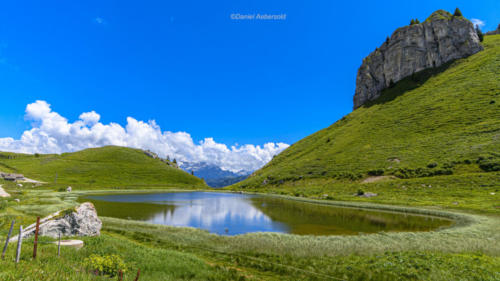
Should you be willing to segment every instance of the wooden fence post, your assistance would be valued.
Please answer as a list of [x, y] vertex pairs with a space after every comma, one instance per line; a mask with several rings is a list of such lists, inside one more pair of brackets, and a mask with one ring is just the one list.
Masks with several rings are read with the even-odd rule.
[[19, 231], [18, 241], [16, 253], [16, 263], [19, 263], [21, 252], [22, 238], [22, 234], [23, 228], [21, 224]]
[[136, 277], [134, 280], [134, 281], [138, 281], [140, 274], [140, 269], [138, 269]]
[[9, 242], [13, 229], [15, 222], [15, 220], [12, 220], [12, 222], [7, 236], [6, 240], [1, 257], [2, 261], [4, 259], [5, 255]]
[[57, 254], [58, 258], [60, 255], [61, 241], [61, 233], [59, 232], [58, 246], [58, 250]]
[[38, 237], [39, 228], [40, 222], [40, 217], [37, 217], [35, 233], [34, 245], [33, 252], [33, 259], [36, 259], [37, 253]]

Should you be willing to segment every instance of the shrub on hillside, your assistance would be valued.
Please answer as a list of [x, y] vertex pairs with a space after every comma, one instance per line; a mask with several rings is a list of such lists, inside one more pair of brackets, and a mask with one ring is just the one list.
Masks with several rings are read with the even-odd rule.
[[479, 167], [483, 170], [487, 172], [500, 171], [500, 160], [499, 158], [495, 158], [492, 157], [488, 158], [484, 158], [478, 161]]
[[440, 175], [449, 175], [453, 174], [452, 166], [449, 164], [444, 164], [442, 168], [438, 169], [432, 168], [418, 168], [414, 169], [410, 168], [400, 168], [396, 169], [393, 173], [394, 176], [404, 179], [422, 177], [428, 177]]
[[345, 179], [353, 181], [363, 178], [363, 177], [361, 174], [349, 172], [341, 172], [339, 173], [334, 175], [333, 177], [340, 180], [344, 180]]
[[475, 29], [477, 34], [480, 41], [481, 42], [483, 42], [484, 38], [484, 36], [481, 30], [477, 24]]
[[437, 167], [438, 164], [435, 162], [429, 162], [431, 163], [427, 164], [427, 168], [433, 168]]
[[108, 255], [102, 256], [93, 254], [88, 258], [85, 259], [84, 263], [87, 269], [99, 275], [106, 275], [112, 277], [116, 276], [120, 270], [125, 273], [126, 269], [126, 265], [120, 257], [116, 255]]
[[372, 169], [374, 170], [369, 170], [368, 173], [368, 175], [373, 176], [380, 176], [384, 174], [384, 169]]

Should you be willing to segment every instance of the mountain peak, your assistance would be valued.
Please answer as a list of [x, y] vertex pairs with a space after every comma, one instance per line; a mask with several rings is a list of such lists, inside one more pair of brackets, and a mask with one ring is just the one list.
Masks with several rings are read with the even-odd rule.
[[[456, 59], [464, 58], [483, 50], [482, 45], [472, 23], [461, 16], [454, 16], [450, 13], [443, 10], [437, 10], [425, 22], [399, 28], [379, 47], [364, 59], [358, 71], [355, 94], [353, 100], [355, 109], [369, 101], [377, 99], [380, 95], [382, 90], [407, 77], [425, 69], [438, 67]], [[455, 18], [461, 18], [465, 20], [450, 20]]]

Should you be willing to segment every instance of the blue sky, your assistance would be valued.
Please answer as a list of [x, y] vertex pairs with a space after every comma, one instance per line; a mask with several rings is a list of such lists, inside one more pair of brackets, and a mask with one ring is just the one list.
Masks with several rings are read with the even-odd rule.
[[[0, 10], [0, 93], [2, 105], [0, 116], [0, 137], [19, 138], [24, 131], [30, 129], [30, 123], [24, 120], [26, 105], [42, 99], [51, 104], [53, 110], [73, 122], [81, 113], [93, 110], [100, 114], [102, 123], [116, 122], [125, 125], [129, 116], [145, 121], [154, 119], [163, 130], [188, 132], [196, 142], [210, 136], [224, 144], [262, 144], [268, 142], [292, 143], [331, 124], [351, 111], [357, 70], [363, 58], [379, 45], [399, 26], [407, 25], [411, 18], [424, 19], [436, 9], [445, 9], [451, 12], [458, 6], [466, 17], [479, 19], [486, 23], [482, 30], [493, 30], [500, 21], [500, 1], [341, 1], [200, 1], [22, 1], [3, 1]], [[286, 14], [286, 20], [263, 21], [255, 20], [230, 20], [231, 13], [250, 14], [259, 13]]]

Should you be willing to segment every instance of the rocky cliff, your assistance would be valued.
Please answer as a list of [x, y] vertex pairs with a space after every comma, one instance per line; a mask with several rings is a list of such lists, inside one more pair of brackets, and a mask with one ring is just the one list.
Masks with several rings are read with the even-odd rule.
[[358, 71], [354, 99], [354, 110], [366, 102], [378, 98], [382, 90], [394, 83], [416, 72], [432, 67], [436, 67], [453, 60], [466, 57], [478, 52], [483, 49], [472, 23], [463, 17], [456, 17], [446, 11], [438, 10], [422, 23], [415, 24], [397, 29], [383, 44], [363, 60], [362, 64]]

